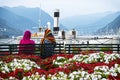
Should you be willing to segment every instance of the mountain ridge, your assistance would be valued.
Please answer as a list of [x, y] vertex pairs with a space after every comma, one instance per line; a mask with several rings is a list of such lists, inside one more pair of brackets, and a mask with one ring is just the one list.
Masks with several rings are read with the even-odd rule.
[[[42, 14], [40, 15], [42, 16], [41, 21], [40, 23], [37, 22], [39, 18], [39, 8], [34, 8], [18, 7], [12, 7], [14, 8], [8, 7], [0, 7], [0, 18], [2, 23], [2, 21], [6, 22], [4, 24], [9, 27], [11, 27], [11, 29], [21, 31], [20, 33], [22, 33], [22, 36], [24, 31], [29, 29], [30, 30], [33, 32], [34, 30], [35, 32], [34, 28], [35, 26], [37, 30], [35, 31], [38, 31], [38, 28], [41, 26], [47, 26], [47, 22], [51, 22], [51, 30], [53, 27], [54, 21], [52, 17], [47, 13], [45, 11], [41, 10]], [[64, 25], [60, 24], [59, 25], [61, 30], [63, 29], [67, 29]], [[2, 33], [0, 34], [4, 35], [5, 33], [4, 34]], [[12, 34], [14, 32], [10, 33]], [[12, 36], [12, 35], [8, 35], [11, 36]]]
[[111, 35], [116, 35], [120, 34], [120, 15], [111, 22], [102, 28], [98, 30], [95, 34], [104, 35], [108, 35], [113, 34]]
[[[47, 26], [47, 22], [50, 22], [51, 24], [51, 29], [53, 29], [54, 24], [54, 20], [52, 16], [51, 16], [43, 10], [38, 7], [34, 8], [29, 8], [22, 6], [23, 7], [19, 6], [18, 7], [14, 7], [10, 8], [11, 7], [4, 7], [7, 9], [15, 13], [16, 14], [21, 15], [19, 16], [23, 16], [31, 20], [38, 25], [34, 27], [39, 27], [39, 25], [42, 26]], [[60, 23], [59, 27], [60, 25], [60, 29], [64, 29], [67, 30], [67, 29], [64, 25]]]

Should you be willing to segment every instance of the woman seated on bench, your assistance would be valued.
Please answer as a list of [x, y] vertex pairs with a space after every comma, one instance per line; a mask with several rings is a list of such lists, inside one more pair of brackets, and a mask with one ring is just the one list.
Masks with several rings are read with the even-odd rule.
[[[56, 42], [54, 37], [50, 29], [46, 29], [45, 31], [44, 38], [42, 38], [40, 44], [42, 44], [41, 47], [41, 58], [44, 58], [42, 59], [49, 57], [53, 55]], [[45, 45], [44, 46], [44, 44], [45, 44]]]
[[35, 42], [29, 38], [31, 38], [31, 32], [28, 30], [24, 32], [24, 35], [22, 39], [21, 38], [19, 45], [20, 43], [19, 48], [19, 54], [31, 54], [29, 55], [34, 54], [35, 48]]

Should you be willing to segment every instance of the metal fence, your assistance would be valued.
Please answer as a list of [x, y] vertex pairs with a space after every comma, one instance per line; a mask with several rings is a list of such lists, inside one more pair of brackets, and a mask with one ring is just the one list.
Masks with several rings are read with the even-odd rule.
[[[109, 51], [119, 53], [120, 51], [120, 47], [119, 49], [120, 45], [120, 44], [54, 44], [56, 45], [54, 49], [54, 53], [57, 54], [65, 53], [70, 54], [78, 54], [82, 52], [83, 51], [87, 51], [91, 50], [98, 51]], [[6, 55], [12, 54], [16, 54], [20, 51], [19, 48], [20, 45], [18, 44], [0, 44], [0, 55], [4, 55], [8, 54]], [[41, 53], [41, 46], [47, 46], [48, 44], [43, 45], [41, 44], [35, 44], [35, 49], [34, 53], [38, 55], [42, 54]], [[25, 51], [30, 51], [26, 49]], [[24, 45], [27, 46], [31, 46], [29, 45]], [[50, 47], [53, 45], [51, 44], [48, 45], [52, 45]]]
[[67, 51], [67, 53], [75, 53], [73, 54], [78, 53], [80, 53], [82, 51], [88, 51], [92, 50], [97, 51], [107, 51], [119, 53], [120, 49], [120, 47], [119, 49], [120, 44], [66, 44], [65, 47], [65, 51]]

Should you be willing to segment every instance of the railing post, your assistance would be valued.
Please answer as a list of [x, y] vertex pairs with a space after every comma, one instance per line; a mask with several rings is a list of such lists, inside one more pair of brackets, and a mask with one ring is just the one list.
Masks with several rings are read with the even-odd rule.
[[12, 53], [12, 45], [7, 45], [9, 46], [9, 51], [11, 55]]
[[119, 44], [117, 44], [117, 53], [119, 53]]
[[68, 51], [70, 54], [70, 43], [69, 46], [69, 51]]
[[66, 46], [67, 45], [63, 44], [64, 52], [66, 55]]
[[61, 53], [61, 44], [59, 44], [59, 53]]

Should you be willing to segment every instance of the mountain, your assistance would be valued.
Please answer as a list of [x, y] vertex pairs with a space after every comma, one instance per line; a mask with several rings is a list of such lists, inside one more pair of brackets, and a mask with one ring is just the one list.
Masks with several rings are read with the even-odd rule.
[[90, 25], [88, 24], [94, 23], [107, 15], [111, 13], [112, 12], [106, 12], [104, 13], [98, 13], [83, 15], [77, 15], [69, 17], [68, 17], [61, 19], [61, 22], [62, 24], [67, 26], [72, 29], [73, 28], [77, 26]]
[[12, 12], [7, 9], [0, 7], [0, 18], [6, 21], [8, 25], [12, 27], [13, 28], [24, 31], [24, 30], [28, 29], [32, 29], [33, 26], [36, 26], [36, 24], [32, 21], [22, 16], [16, 14]]
[[[54, 21], [52, 17], [47, 13], [43, 10], [39, 8], [35, 7], [37, 8], [28, 8], [23, 6], [20, 6], [16, 7], [11, 7], [13, 8], [9, 7], [3, 7], [5, 8], [16, 14], [24, 17], [32, 21], [36, 24], [38, 25], [32, 26], [33, 27], [39, 27], [39, 25], [42, 26], [47, 26], [47, 22], [50, 22], [52, 27], [50, 28], [53, 28]], [[64, 25], [60, 24], [60, 29], [67, 29]]]
[[120, 32], [120, 14], [118, 17], [114, 19], [111, 23], [108, 24], [104, 27], [98, 30], [95, 34], [105, 35], [112, 34], [119, 34]]
[[8, 24], [7, 26], [7, 22], [4, 20], [0, 18], [0, 38], [9, 38], [9, 37], [22, 35], [22, 31], [21, 31], [17, 29], [11, 28]]
[[63, 25], [65, 25], [69, 27], [69, 29], [75, 28], [79, 33], [79, 34], [83, 34], [83, 35], [87, 34], [91, 34], [96, 31], [100, 28], [104, 27], [105, 26], [109, 23], [113, 21], [117, 16], [118, 18], [118, 16], [120, 13], [120, 12], [105, 12], [103, 13], [89, 14], [88, 15], [76, 16], [69, 17], [61, 20]]
[[81, 26], [77, 26], [77, 31], [78, 29], [81, 33], [83, 30], [83, 34], [92, 34], [98, 30], [98, 29], [102, 28], [107, 25], [107, 24], [111, 22], [120, 15], [120, 12], [114, 12], [116, 13], [111, 13], [107, 15], [99, 20], [96, 21], [96, 22], [86, 25], [82, 25], [82, 28]]
[[[51, 28], [53, 28], [53, 22], [54, 22], [53, 18], [47, 13], [41, 9], [37, 8], [32, 8], [20, 7], [22, 6], [18, 7], [9, 7], [3, 6], [5, 7], [0, 7], [0, 32], [1, 30], [0, 34], [0, 38], [9, 37], [14, 36], [23, 35], [23, 32], [27, 29], [31, 30], [32, 31], [38, 31], [38, 27], [40, 27], [39, 25], [43, 26], [47, 26], [47, 22], [51, 22], [51, 26], [52, 26]], [[64, 25], [60, 24], [60, 29], [64, 29], [67, 30], [67, 29]], [[34, 27], [36, 27], [36, 30], [34, 30]], [[40, 22], [37, 21], [39, 20]], [[5, 32], [4, 30], [5, 28]]]
[[[7, 9], [16, 14], [24, 17], [33, 21], [34, 23], [39, 24], [39, 19], [41, 22], [40, 21], [41, 24], [39, 25], [44, 26], [46, 26], [47, 22], [49, 22], [53, 23], [53, 18], [47, 13], [41, 9], [39, 8], [28, 8], [23, 6], [19, 6], [17, 7], [11, 7], [13, 8], [9, 7], [4, 7]], [[37, 24], [37, 26], [38, 26], [38, 25]]]

